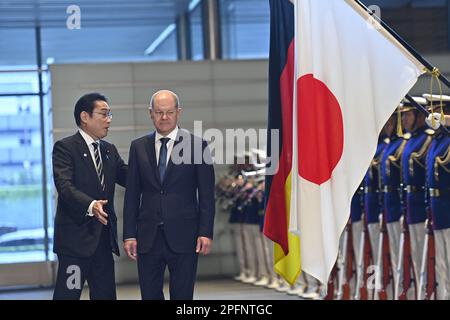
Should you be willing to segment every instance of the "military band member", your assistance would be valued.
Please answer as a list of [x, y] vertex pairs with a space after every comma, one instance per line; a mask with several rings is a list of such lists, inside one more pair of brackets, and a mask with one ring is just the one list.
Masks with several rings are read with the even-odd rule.
[[276, 282], [276, 274], [274, 270], [274, 264], [273, 243], [271, 240], [264, 236], [263, 232], [264, 224], [264, 202], [265, 193], [264, 195], [265, 185], [264, 176], [261, 176], [258, 181], [258, 183], [255, 187], [255, 194], [254, 199], [258, 204], [259, 226], [259, 240], [262, 244], [262, 251], [261, 256], [259, 259], [259, 263], [261, 267], [261, 276], [259, 280], [254, 284], [257, 286], [262, 286], [269, 287], [273, 286]]
[[269, 240], [265, 240], [261, 231], [261, 227], [263, 223], [264, 195], [264, 180], [262, 175], [252, 166], [248, 164], [244, 166], [232, 166], [229, 173], [232, 177], [227, 178], [225, 177], [219, 180], [216, 187], [219, 200], [224, 210], [230, 210], [230, 215], [229, 222], [232, 227], [235, 240], [237, 256], [239, 264], [239, 275], [235, 279], [244, 283], [251, 284], [258, 286], [269, 286], [274, 289], [279, 288], [280, 284], [273, 271], [273, 258], [266, 248], [272, 245]]
[[233, 203], [230, 211], [230, 215], [229, 222], [232, 226], [234, 236], [239, 267], [239, 275], [235, 279], [239, 281], [243, 281], [248, 278], [249, 270], [248, 261], [246, 253], [246, 248], [244, 244], [243, 232], [243, 228], [244, 218], [243, 212], [238, 209], [240, 207], [242, 200], [239, 193], [245, 182], [242, 175], [238, 175], [238, 176], [234, 178], [233, 185]]
[[231, 213], [230, 214], [228, 221], [230, 225], [233, 237], [238, 263], [239, 273], [240, 274], [233, 278], [238, 281], [242, 281], [247, 278], [248, 271], [248, 267], [243, 240], [243, 222], [244, 218], [242, 212], [237, 209], [241, 203], [241, 196], [240, 191], [245, 182], [243, 176], [238, 171], [240, 170], [236, 167], [232, 166], [228, 174], [225, 176], [218, 180], [216, 187], [216, 193], [218, 197], [218, 201], [223, 211]]

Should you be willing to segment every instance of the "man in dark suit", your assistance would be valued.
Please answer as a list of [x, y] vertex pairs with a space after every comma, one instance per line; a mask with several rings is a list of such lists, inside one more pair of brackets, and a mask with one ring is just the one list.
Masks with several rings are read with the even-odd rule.
[[58, 202], [54, 230], [54, 251], [58, 256], [59, 265], [53, 299], [79, 299], [86, 280], [89, 286], [91, 299], [116, 299], [113, 253], [119, 255], [117, 236], [117, 220], [113, 203], [116, 182], [124, 187], [126, 183], [127, 166], [121, 158], [115, 146], [102, 140], [107, 134], [111, 123], [112, 113], [105, 97], [97, 92], [82, 96], [75, 105], [74, 116], [79, 129], [77, 133], [56, 142], [53, 151], [53, 170], [54, 180], [58, 194]]
[[150, 105], [150, 116], [157, 131], [131, 142], [129, 158], [129, 169], [124, 206], [124, 250], [130, 258], [137, 261], [142, 299], [164, 299], [163, 288], [164, 271], [167, 265], [170, 273], [170, 298], [174, 300], [188, 300], [193, 298], [194, 285], [196, 274], [198, 254], [208, 254], [212, 243], [215, 208], [214, 189], [214, 169], [206, 142], [177, 126], [177, 122], [182, 112], [176, 94], [165, 89], [153, 94]]

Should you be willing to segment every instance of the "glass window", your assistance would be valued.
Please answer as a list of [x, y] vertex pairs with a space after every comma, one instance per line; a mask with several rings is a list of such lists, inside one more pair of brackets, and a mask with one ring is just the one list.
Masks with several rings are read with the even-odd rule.
[[[0, 263], [11, 263], [37, 261], [42, 261], [46, 259], [45, 245], [43, 197], [42, 186], [42, 172], [40, 118], [39, 100], [38, 96], [5, 96], [0, 98], [0, 209]], [[32, 87], [34, 79], [30, 76], [30, 84]], [[16, 74], [10, 74], [11, 79], [15, 79]], [[19, 78], [23, 81], [23, 74], [19, 74]], [[0, 92], [4, 90], [0, 83]]]
[[[44, 152], [46, 159], [46, 178], [47, 200], [47, 220], [48, 242], [48, 260], [55, 260], [55, 255], [53, 252], [53, 229], [56, 210], [56, 203], [57, 193], [54, 187], [52, 165], [51, 156], [52, 158], [53, 142], [53, 125], [51, 119], [52, 119], [51, 94], [49, 91], [44, 97], [43, 101], [44, 119], [44, 126], [43, 131], [45, 148]], [[44, 73], [44, 88], [50, 88], [45, 83], [49, 80], [46, 73]]]
[[25, 72], [13, 72], [15, 73], [7, 72], [0, 72], [0, 94], [28, 94], [32, 93], [36, 94], [39, 92], [38, 77], [37, 72], [23, 71]]
[[[122, 26], [120, 27], [82, 27], [78, 30], [76, 29], [70, 30], [66, 28], [46, 28], [42, 29], [42, 47], [44, 63], [68, 63], [101, 62], [142, 61], [162, 61], [177, 60], [177, 50], [176, 35], [174, 31], [169, 32], [163, 38], [157, 39], [166, 30], [166, 26]], [[146, 50], [156, 42], [157, 46], [147, 55]]]
[[170, 33], [149, 56], [145, 51], [155, 41], [168, 25], [174, 22], [177, 15], [188, 5], [177, 0], [165, 1], [136, 1], [132, 3], [125, 1], [101, 1], [97, 3], [92, 3], [88, 1], [78, 4], [65, 0], [60, 1], [32, 1], [40, 4], [32, 5], [15, 5], [13, 1], [4, 1], [0, 6], [0, 66], [36, 65], [36, 31], [34, 26], [41, 25], [42, 64], [52, 61], [56, 63], [66, 63], [134, 61], [177, 60], [177, 44], [174, 36]]
[[265, 0], [220, 0], [219, 4], [221, 29], [222, 47], [222, 57], [225, 59], [253, 59], [268, 58], [269, 54], [269, 1]]
[[149, 55], [147, 59], [150, 61], [175, 61], [178, 59], [177, 50], [177, 40], [176, 29], [175, 24], [171, 24], [161, 31], [157, 38], [152, 39], [149, 47], [157, 43], [157, 45], [155, 49], [151, 55]]
[[202, 14], [202, 7], [201, 2], [190, 12], [189, 16], [191, 39], [191, 51], [192, 60], [200, 60], [204, 59], [204, 48], [203, 37]]
[[28, 68], [36, 66], [36, 52], [35, 29], [31, 28], [0, 28], [0, 70], [3, 69], [1, 66], [8, 66], [8, 68], [15, 68], [17, 66]]

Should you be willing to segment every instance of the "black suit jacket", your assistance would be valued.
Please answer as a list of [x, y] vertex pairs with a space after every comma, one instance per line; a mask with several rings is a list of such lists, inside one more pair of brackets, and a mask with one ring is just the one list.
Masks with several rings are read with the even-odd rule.
[[[197, 237], [202, 236], [212, 239], [215, 210], [214, 187], [215, 181], [213, 163], [207, 164], [202, 157], [200, 164], [194, 164], [194, 143], [210, 157], [209, 150], [206, 142], [184, 130], [180, 129], [170, 158], [167, 167], [163, 183], [160, 180], [155, 151], [155, 133], [145, 136], [133, 141], [130, 148], [129, 161], [129, 170], [125, 195], [124, 210], [124, 239], [135, 238], [137, 239], [139, 253], [146, 253], [151, 249], [156, 233], [158, 224], [163, 221], [165, 234], [169, 245], [172, 250], [179, 253], [189, 253], [195, 251]], [[174, 164], [173, 160], [175, 147], [180, 147], [179, 142], [184, 147], [183, 152], [190, 152], [191, 163]], [[180, 137], [180, 133], [186, 138]]]
[[103, 163], [105, 183], [105, 191], [102, 190], [88, 146], [79, 132], [74, 135], [65, 138], [56, 142], [53, 151], [53, 173], [55, 185], [58, 192], [58, 200], [54, 231], [54, 253], [78, 257], [89, 257], [94, 254], [99, 242], [103, 225], [94, 217], [86, 216], [89, 206], [93, 200], [109, 200], [104, 210], [108, 215], [108, 223], [112, 236], [112, 251], [119, 256], [119, 250], [117, 242], [117, 219], [114, 208], [115, 183], [125, 186], [126, 182], [127, 166], [122, 159], [114, 145], [102, 140], [99, 144]]

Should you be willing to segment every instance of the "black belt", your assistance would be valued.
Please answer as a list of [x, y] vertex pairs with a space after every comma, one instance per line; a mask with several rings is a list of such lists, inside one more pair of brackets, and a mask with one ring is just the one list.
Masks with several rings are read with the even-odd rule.
[[423, 192], [425, 191], [425, 187], [423, 186], [419, 186], [407, 185], [406, 188], [406, 192], [409, 193]]
[[429, 188], [429, 191], [430, 197], [449, 197], [450, 195], [450, 188], [442, 189], [433, 188]]
[[375, 193], [379, 192], [379, 189], [378, 188], [374, 188], [369, 186], [365, 186], [364, 189], [364, 193], [366, 194], [371, 193]]
[[383, 191], [383, 193], [387, 193], [398, 192], [400, 191], [400, 188], [395, 186], [384, 185], [382, 189]]

